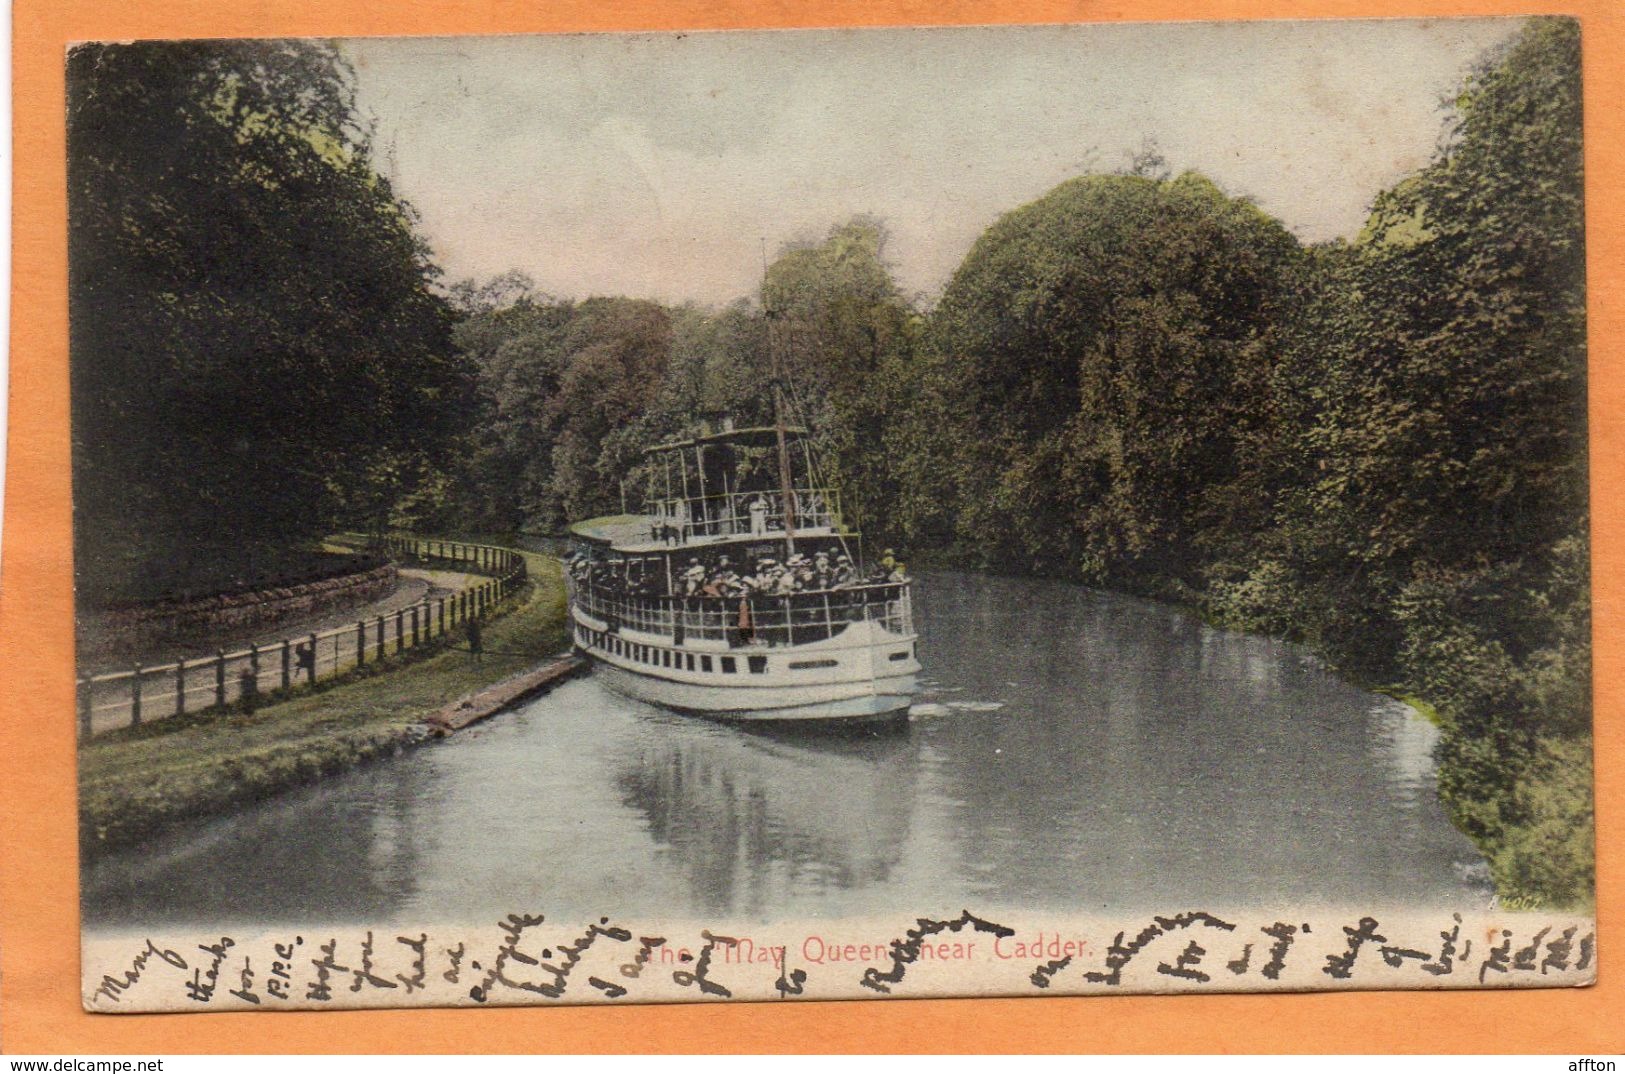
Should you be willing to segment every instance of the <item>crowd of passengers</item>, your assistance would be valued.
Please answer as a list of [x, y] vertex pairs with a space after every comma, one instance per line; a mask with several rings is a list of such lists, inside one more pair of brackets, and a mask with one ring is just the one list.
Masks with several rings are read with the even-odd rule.
[[690, 558], [686, 567], [672, 578], [674, 591], [667, 591], [664, 575], [646, 574], [641, 581], [628, 582], [618, 564], [592, 561], [579, 552], [568, 561], [571, 575], [578, 582], [590, 581], [599, 587], [620, 588], [641, 596], [680, 596], [741, 597], [754, 594], [775, 595], [848, 588], [860, 585], [907, 581], [906, 567], [889, 548], [868, 575], [860, 575], [847, 554], [820, 551], [809, 557], [797, 552], [781, 563], [772, 557], [758, 560], [754, 571], [738, 571], [727, 554], [719, 556], [709, 566], [698, 557]]

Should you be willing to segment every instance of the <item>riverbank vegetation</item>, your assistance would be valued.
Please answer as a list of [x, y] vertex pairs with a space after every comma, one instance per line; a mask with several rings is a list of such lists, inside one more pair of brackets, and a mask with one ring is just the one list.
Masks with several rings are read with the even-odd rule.
[[[939, 561], [1066, 578], [1185, 602], [1218, 623], [1302, 639], [1357, 679], [1425, 700], [1443, 726], [1439, 787], [1458, 824], [1484, 848], [1502, 896], [1544, 906], [1584, 904], [1593, 889], [1584, 259], [1578, 27], [1571, 19], [1535, 19], [1460, 87], [1433, 161], [1375, 196], [1365, 229], [1351, 240], [1308, 246], [1244, 197], [1145, 149], [1119, 172], [1078, 176], [992, 223], [934, 302], [902, 293], [888, 268], [885, 224], [861, 215], [777, 253], [757, 299], [714, 310], [615, 296], [563, 299], [540, 294], [518, 273], [443, 287], [403, 205], [373, 168], [343, 62], [323, 45], [230, 42], [91, 46], [70, 56], [70, 181], [77, 560], [82, 594], [129, 574], [108, 549], [127, 539], [149, 563], [256, 543], [286, 547], [345, 526], [556, 533], [569, 520], [616, 512], [643, 492], [642, 448], [722, 421], [768, 421], [771, 352], [778, 354], [855, 522], [869, 537]], [[172, 788], [238, 777], [205, 771], [247, 748], [201, 726], [175, 761], [135, 740], [86, 747], [90, 832], [117, 825], [113, 781], [158, 813]], [[385, 698], [376, 707], [310, 710], [310, 728], [355, 729], [359, 749], [428, 694]], [[267, 771], [303, 764], [295, 737], [262, 759]]]
[[80, 817], [82, 846], [90, 853], [138, 840], [176, 821], [219, 812], [339, 773], [422, 742], [427, 735], [422, 720], [450, 703], [566, 648], [563, 576], [557, 559], [526, 553], [530, 581], [516, 602], [487, 619], [482, 639], [485, 653], [479, 663], [449, 635], [453, 648], [434, 644], [355, 672], [339, 684], [317, 688], [249, 712], [231, 711], [169, 719], [88, 740], [80, 749]]

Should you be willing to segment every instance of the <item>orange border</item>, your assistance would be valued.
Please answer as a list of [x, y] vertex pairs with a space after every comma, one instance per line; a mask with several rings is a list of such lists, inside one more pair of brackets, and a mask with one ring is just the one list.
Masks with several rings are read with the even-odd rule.
[[596, 1008], [91, 1017], [79, 1009], [76, 892], [71, 603], [62, 55], [67, 41], [133, 37], [435, 34], [647, 29], [1565, 13], [1584, 19], [1592, 357], [1592, 452], [1595, 519], [1599, 829], [1616, 837], [1625, 829], [1621, 647], [1621, 419], [1625, 406], [1620, 289], [1625, 21], [1614, 0], [1299, 0], [847, 0], [396, 0], [271, 0], [225, 5], [209, 0], [17, 0], [14, 10], [15, 210], [10, 437], [0, 624], [0, 783], [9, 822], [0, 826], [0, 1042], [11, 1053], [647, 1051], [1483, 1052], [1610, 1053], [1624, 1047], [1625, 973], [1611, 939], [1621, 911], [1620, 857], [1605, 852], [1599, 877], [1602, 982], [1592, 989], [1561, 991], [1018, 999]]

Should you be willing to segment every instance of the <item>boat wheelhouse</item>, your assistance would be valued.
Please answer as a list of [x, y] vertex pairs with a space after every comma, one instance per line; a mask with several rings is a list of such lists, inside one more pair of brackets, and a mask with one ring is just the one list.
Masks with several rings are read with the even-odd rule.
[[906, 714], [919, 674], [909, 578], [892, 562], [864, 574], [857, 534], [843, 523], [839, 491], [820, 484], [806, 429], [783, 425], [724, 431], [649, 448], [645, 470], [653, 487], [642, 512], [581, 521], [570, 529], [576, 550], [570, 561], [570, 610], [576, 646], [596, 661], [609, 685], [625, 695], [677, 710], [719, 718], [759, 721], [866, 720]]

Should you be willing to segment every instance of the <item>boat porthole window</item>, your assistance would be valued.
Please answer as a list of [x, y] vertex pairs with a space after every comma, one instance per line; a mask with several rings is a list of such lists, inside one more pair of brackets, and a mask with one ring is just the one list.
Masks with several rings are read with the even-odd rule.
[[[834, 667], [839, 665], [836, 659], [818, 659], [812, 660], [791, 661], [788, 666], [793, 670], [801, 670]], [[895, 655], [892, 659], [899, 659]]]
[[894, 652], [889, 655], [889, 660], [894, 661], [901, 661], [907, 659], [909, 654], [908, 650], [902, 650], [900, 651]]
[[736, 673], [736, 658], [729, 656], [720, 657], [722, 672], [728, 674]]

